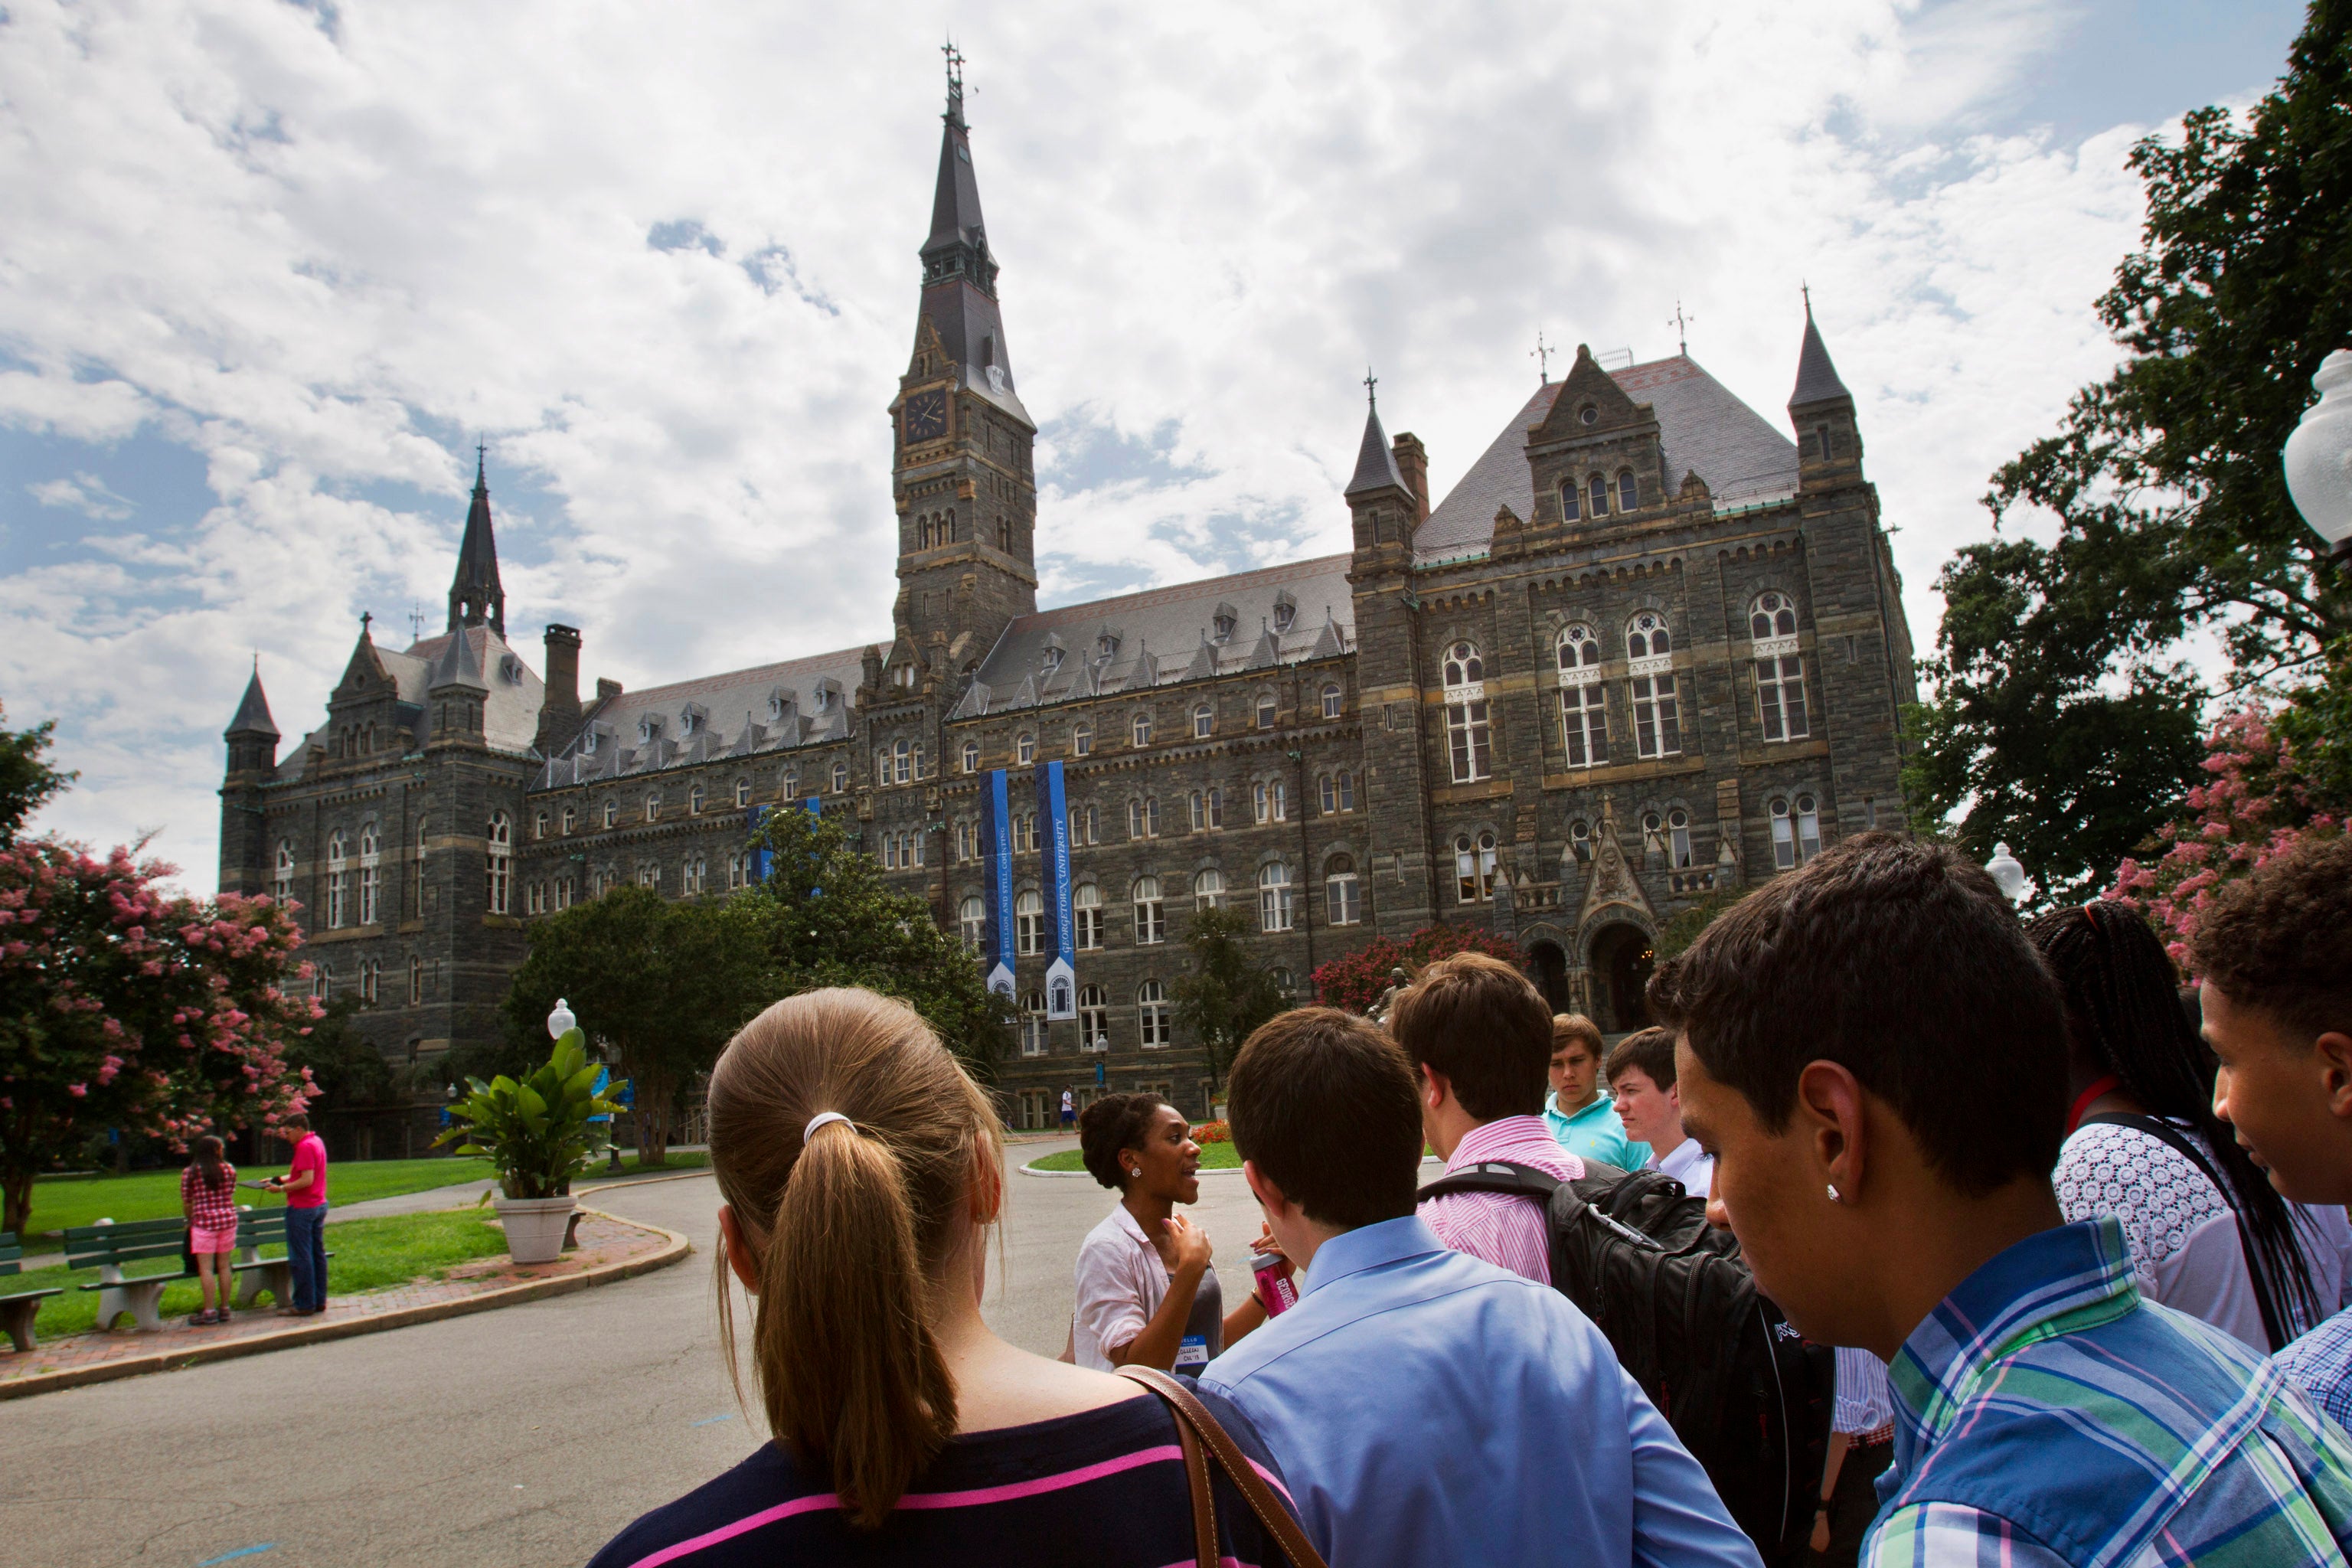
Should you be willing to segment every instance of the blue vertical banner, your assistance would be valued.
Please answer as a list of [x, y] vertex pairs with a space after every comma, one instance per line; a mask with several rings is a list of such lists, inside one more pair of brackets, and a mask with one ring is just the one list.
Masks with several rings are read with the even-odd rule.
[[[772, 851], [762, 843], [751, 851], [752, 868], [749, 882], [753, 886], [763, 886], [771, 872]], [[757, 836], [771, 807], [763, 804], [751, 806], [748, 814], [747, 830], [750, 835]]]
[[983, 795], [985, 816], [982, 829], [988, 934], [982, 962], [986, 968], [986, 987], [1011, 998], [1014, 994], [1013, 871], [1007, 777], [1004, 770], [995, 769], [985, 776]]
[[1055, 759], [1035, 769], [1038, 814], [1046, 835], [1041, 847], [1045, 862], [1045, 909], [1047, 946], [1053, 956], [1046, 972], [1046, 1016], [1053, 1020], [1075, 1019], [1075, 935], [1072, 918], [1072, 880], [1064, 763]]

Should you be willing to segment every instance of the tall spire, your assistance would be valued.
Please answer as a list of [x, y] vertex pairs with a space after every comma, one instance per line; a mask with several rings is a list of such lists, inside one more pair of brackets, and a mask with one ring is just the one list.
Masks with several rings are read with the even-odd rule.
[[1815, 323], [1806, 290], [1805, 322], [1796, 384], [1788, 404], [1790, 408], [1837, 399], [1851, 401], [1851, 394], [1839, 376]]
[[276, 729], [258, 675], [257, 658], [256, 666], [230, 725], [224, 734], [225, 739], [247, 735], [265, 737], [272, 741], [279, 739], [279, 731]]
[[478, 473], [449, 599], [447, 629], [453, 633], [467, 626], [488, 625], [503, 638], [504, 595], [499, 578], [493, 526], [487, 487], [485, 448], [478, 445]]
[[1369, 370], [1363, 383], [1368, 390], [1368, 416], [1355, 472], [1343, 494], [1349, 497], [1385, 487], [1411, 492], [1395, 463], [1393, 453], [1378, 416], [1376, 399], [1377, 380]]
[[919, 254], [923, 266], [922, 314], [938, 332], [946, 353], [962, 369], [961, 384], [1018, 407], [994, 287], [999, 268], [987, 242], [963, 104], [962, 58], [951, 43], [943, 47], [948, 71], [948, 91], [930, 230]]

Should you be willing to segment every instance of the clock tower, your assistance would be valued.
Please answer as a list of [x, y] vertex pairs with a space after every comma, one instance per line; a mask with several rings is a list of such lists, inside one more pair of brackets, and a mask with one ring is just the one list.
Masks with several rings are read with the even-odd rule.
[[950, 47], [944, 127], [930, 232], [921, 249], [922, 288], [913, 353], [891, 407], [899, 582], [889, 680], [908, 688], [933, 684], [951, 700], [1012, 618], [1035, 609], [1034, 426], [1015, 390], [995, 289], [998, 268], [987, 243], [963, 110], [961, 57]]

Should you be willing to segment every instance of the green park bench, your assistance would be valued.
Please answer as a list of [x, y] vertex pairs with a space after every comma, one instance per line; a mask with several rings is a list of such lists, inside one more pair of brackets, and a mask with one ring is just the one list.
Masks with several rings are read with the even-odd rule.
[[[240, 1310], [251, 1307], [265, 1291], [281, 1307], [291, 1302], [291, 1268], [287, 1258], [263, 1259], [258, 1253], [263, 1246], [285, 1248], [288, 1209], [284, 1206], [258, 1212], [240, 1206], [236, 1260], [233, 1268], [238, 1282], [235, 1306]], [[324, 1255], [331, 1259], [334, 1255], [331, 1249]]]
[[[79, 1289], [100, 1291], [96, 1328], [109, 1330], [121, 1314], [131, 1313], [139, 1331], [152, 1331], [163, 1328], [158, 1310], [161, 1294], [171, 1284], [194, 1277], [185, 1264], [186, 1226], [181, 1218], [169, 1217], [118, 1224], [103, 1221], [92, 1226], [68, 1227], [64, 1234], [67, 1264], [73, 1268], [98, 1268], [100, 1279], [79, 1286]], [[181, 1263], [178, 1272], [128, 1278], [122, 1273], [125, 1265], [165, 1257]]]
[[[61, 1286], [8, 1292], [0, 1291], [0, 1328], [4, 1328], [17, 1352], [29, 1352], [33, 1346], [34, 1321], [41, 1300], [62, 1292]], [[15, 1233], [0, 1232], [0, 1279], [20, 1275], [23, 1252]]]

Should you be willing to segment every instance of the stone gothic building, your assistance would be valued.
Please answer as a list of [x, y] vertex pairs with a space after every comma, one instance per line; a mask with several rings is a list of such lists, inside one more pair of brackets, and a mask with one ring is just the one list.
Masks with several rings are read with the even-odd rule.
[[[1370, 414], [1344, 504], [1353, 525], [1349, 552], [1045, 611], [1036, 607], [1034, 426], [1017, 391], [961, 99], [951, 84], [910, 355], [892, 405], [898, 589], [885, 641], [635, 690], [580, 689], [581, 631], [548, 625], [538, 670], [508, 641], [486, 479], [478, 471], [443, 633], [395, 652], [362, 633], [320, 724], [284, 755], [257, 674], [226, 734], [221, 887], [296, 899], [325, 985], [362, 999], [362, 1025], [389, 1054], [410, 1060], [496, 1031], [495, 1008], [535, 919], [631, 879], [679, 897], [725, 893], [750, 875], [743, 837], [761, 807], [807, 802], [847, 820], [890, 877], [982, 952], [1005, 925], [1024, 1025], [1000, 1082], [1013, 1123], [1042, 1126], [1062, 1089], [1158, 1087], [1197, 1113], [1210, 1092], [1201, 1056], [1171, 1021], [1184, 920], [1204, 903], [1253, 910], [1264, 957], [1304, 997], [1312, 968], [1378, 934], [1466, 922], [1514, 935], [1553, 1004], [1633, 1027], [1658, 927], [1692, 900], [1792, 868], [1843, 835], [1902, 824], [1900, 708], [1915, 695], [1911, 644], [1853, 403], [1807, 310], [1785, 426], [1763, 418], [1685, 355], [1607, 369], [1587, 351], [1516, 410], [1448, 496], [1431, 496], [1423, 446]], [[1029, 779], [1049, 761], [1062, 763], [1069, 876], [1055, 877]], [[1073, 950], [1074, 1017], [1047, 1016], [1043, 975], [1062, 931]], [[1011, 849], [998, 912], [982, 869], [992, 847]], [[1006, 821], [991, 820], [996, 771], [1010, 778]]]

